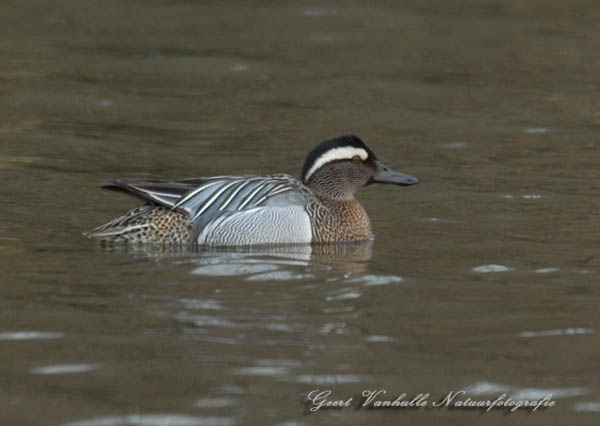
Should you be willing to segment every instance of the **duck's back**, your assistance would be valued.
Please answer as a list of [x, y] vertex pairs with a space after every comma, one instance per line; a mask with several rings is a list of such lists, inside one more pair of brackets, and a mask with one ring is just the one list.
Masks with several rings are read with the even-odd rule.
[[109, 187], [132, 193], [149, 202], [104, 225], [89, 232], [89, 236], [104, 240], [149, 243], [195, 243], [214, 246], [265, 244], [310, 243], [312, 238], [311, 223], [306, 211], [306, 206], [309, 192], [300, 182], [285, 174], [263, 176], [226, 176], [194, 179], [181, 181], [151, 181], [111, 180]]

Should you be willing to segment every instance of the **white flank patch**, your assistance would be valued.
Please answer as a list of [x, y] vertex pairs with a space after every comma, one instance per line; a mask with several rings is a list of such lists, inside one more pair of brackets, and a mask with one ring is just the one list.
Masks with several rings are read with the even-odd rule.
[[304, 177], [304, 180], [307, 181], [314, 172], [325, 164], [333, 161], [342, 160], [351, 160], [355, 156], [359, 157], [364, 161], [368, 158], [368, 154], [365, 150], [361, 148], [351, 147], [338, 147], [329, 150], [324, 153], [317, 159]]

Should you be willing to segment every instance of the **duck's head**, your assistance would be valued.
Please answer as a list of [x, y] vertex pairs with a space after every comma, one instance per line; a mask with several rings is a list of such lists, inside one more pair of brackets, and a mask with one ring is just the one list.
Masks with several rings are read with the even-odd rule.
[[302, 182], [316, 192], [327, 197], [337, 199], [350, 199], [358, 188], [373, 183], [383, 183], [407, 186], [416, 184], [420, 181], [415, 177], [393, 171], [378, 160], [375, 155], [357, 135], [345, 135], [321, 142], [309, 153], [302, 170]]

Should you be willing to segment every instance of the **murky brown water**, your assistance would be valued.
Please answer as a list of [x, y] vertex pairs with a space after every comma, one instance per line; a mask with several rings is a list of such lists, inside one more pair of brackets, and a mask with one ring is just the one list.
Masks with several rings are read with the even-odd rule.
[[[292, 426], [340, 424], [529, 425], [596, 424], [600, 408], [599, 318], [600, 238], [599, 212], [600, 128], [600, 8], [596, 1], [537, 1], [379, 2], [310, 3], [242, 2], [82, 2], [61, 0], [50, 2], [4, 2], [0, 19], [0, 175], [0, 250], [3, 274], [0, 289], [0, 423], [8, 425], [186, 425], [255, 425]], [[371, 186], [360, 193], [378, 235], [373, 243], [312, 251], [165, 253], [144, 249], [104, 250], [80, 234], [134, 206], [138, 201], [99, 189], [106, 177], [179, 178], [228, 173], [298, 172], [309, 149], [321, 139], [348, 132], [359, 133], [388, 165], [419, 177], [423, 184], [409, 189]], [[332, 398], [345, 400], [366, 390], [387, 389], [386, 398], [430, 392], [429, 409], [323, 409], [309, 415], [302, 401], [314, 389], [332, 390]], [[551, 394], [557, 405], [534, 413], [431, 408], [431, 403], [460, 388], [479, 401], [505, 393], [521, 401]]]

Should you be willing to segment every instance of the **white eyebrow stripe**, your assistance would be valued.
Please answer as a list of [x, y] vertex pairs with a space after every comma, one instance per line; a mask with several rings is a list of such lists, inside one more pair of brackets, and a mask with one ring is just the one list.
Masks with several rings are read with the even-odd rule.
[[328, 150], [319, 157], [317, 159], [304, 177], [304, 181], [307, 181], [314, 172], [325, 164], [332, 161], [343, 160], [349, 160], [356, 156], [360, 157], [364, 162], [368, 157], [368, 153], [364, 149], [356, 147], [347, 146], [345, 147], [339, 147]]

